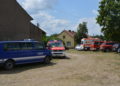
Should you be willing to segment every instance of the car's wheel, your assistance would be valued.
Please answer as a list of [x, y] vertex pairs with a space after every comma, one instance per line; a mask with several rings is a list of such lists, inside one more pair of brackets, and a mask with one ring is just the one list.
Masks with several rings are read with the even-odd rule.
[[14, 61], [10, 60], [6, 61], [4, 64], [4, 68], [7, 70], [13, 69], [14, 65]]
[[120, 48], [116, 51], [119, 53], [120, 53]]
[[44, 60], [44, 63], [47, 64], [49, 64], [51, 60], [51, 57], [47, 56], [46, 57]]

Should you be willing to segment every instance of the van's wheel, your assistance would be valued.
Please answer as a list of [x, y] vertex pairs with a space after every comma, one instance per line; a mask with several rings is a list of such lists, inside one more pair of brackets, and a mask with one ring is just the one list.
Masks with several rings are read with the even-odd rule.
[[63, 59], [67, 58], [65, 57], [67, 56], [63, 56]]
[[13, 69], [14, 65], [14, 62], [11, 60], [9, 60], [4, 63], [4, 68], [7, 70]]
[[44, 60], [45, 65], [46, 64], [49, 64], [51, 60], [52, 59], [48, 56], [46, 56]]

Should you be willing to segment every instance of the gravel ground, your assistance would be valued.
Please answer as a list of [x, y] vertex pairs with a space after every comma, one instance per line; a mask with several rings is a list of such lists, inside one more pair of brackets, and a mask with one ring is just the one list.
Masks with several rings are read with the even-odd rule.
[[75, 53], [68, 51], [67, 54], [68, 58], [66, 59], [56, 59], [52, 60], [52, 63], [48, 65], [44, 65], [39, 63], [16, 66], [13, 70], [7, 71], [1, 69], [0, 72], [0, 86], [120, 86], [120, 56], [112, 53], [103, 54], [105, 53], [99, 53], [81, 52], [82, 53], [77, 52]]

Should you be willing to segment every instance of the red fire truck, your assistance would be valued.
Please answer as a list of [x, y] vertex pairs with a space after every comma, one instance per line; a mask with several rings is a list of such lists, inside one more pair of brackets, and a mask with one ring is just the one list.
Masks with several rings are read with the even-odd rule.
[[98, 38], [83, 38], [81, 41], [81, 46], [83, 46], [83, 50], [90, 50], [90, 48], [93, 43], [93, 42], [98, 41], [102, 41]]
[[65, 57], [65, 48], [62, 41], [60, 40], [51, 40], [49, 41], [48, 41], [47, 45], [49, 50], [51, 50], [52, 54], [53, 57], [60, 56], [61, 57]]
[[100, 49], [100, 45], [105, 41], [94, 41], [90, 46], [90, 50], [95, 51], [101, 50]]

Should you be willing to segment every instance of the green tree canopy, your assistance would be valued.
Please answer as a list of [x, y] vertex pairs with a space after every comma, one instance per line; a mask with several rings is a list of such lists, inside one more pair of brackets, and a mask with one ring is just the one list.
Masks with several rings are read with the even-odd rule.
[[82, 22], [84, 23], [81, 23], [78, 25], [77, 32], [75, 36], [75, 41], [78, 43], [80, 43], [82, 38], [87, 38], [88, 31], [87, 27], [87, 23], [86, 22]]
[[94, 35], [90, 37], [97, 38], [98, 38], [102, 40], [106, 40], [105, 39], [103, 35]]
[[115, 41], [119, 41], [120, 43], [120, 0], [103, 0], [100, 2], [99, 11], [98, 9], [99, 15], [97, 17], [97, 23], [102, 27], [102, 31], [104, 35], [107, 40]]
[[58, 38], [57, 39], [58, 34], [53, 34], [49, 36], [43, 35], [42, 37], [42, 41], [46, 42], [45, 43], [46, 45], [48, 41], [53, 40], [62, 40]]

